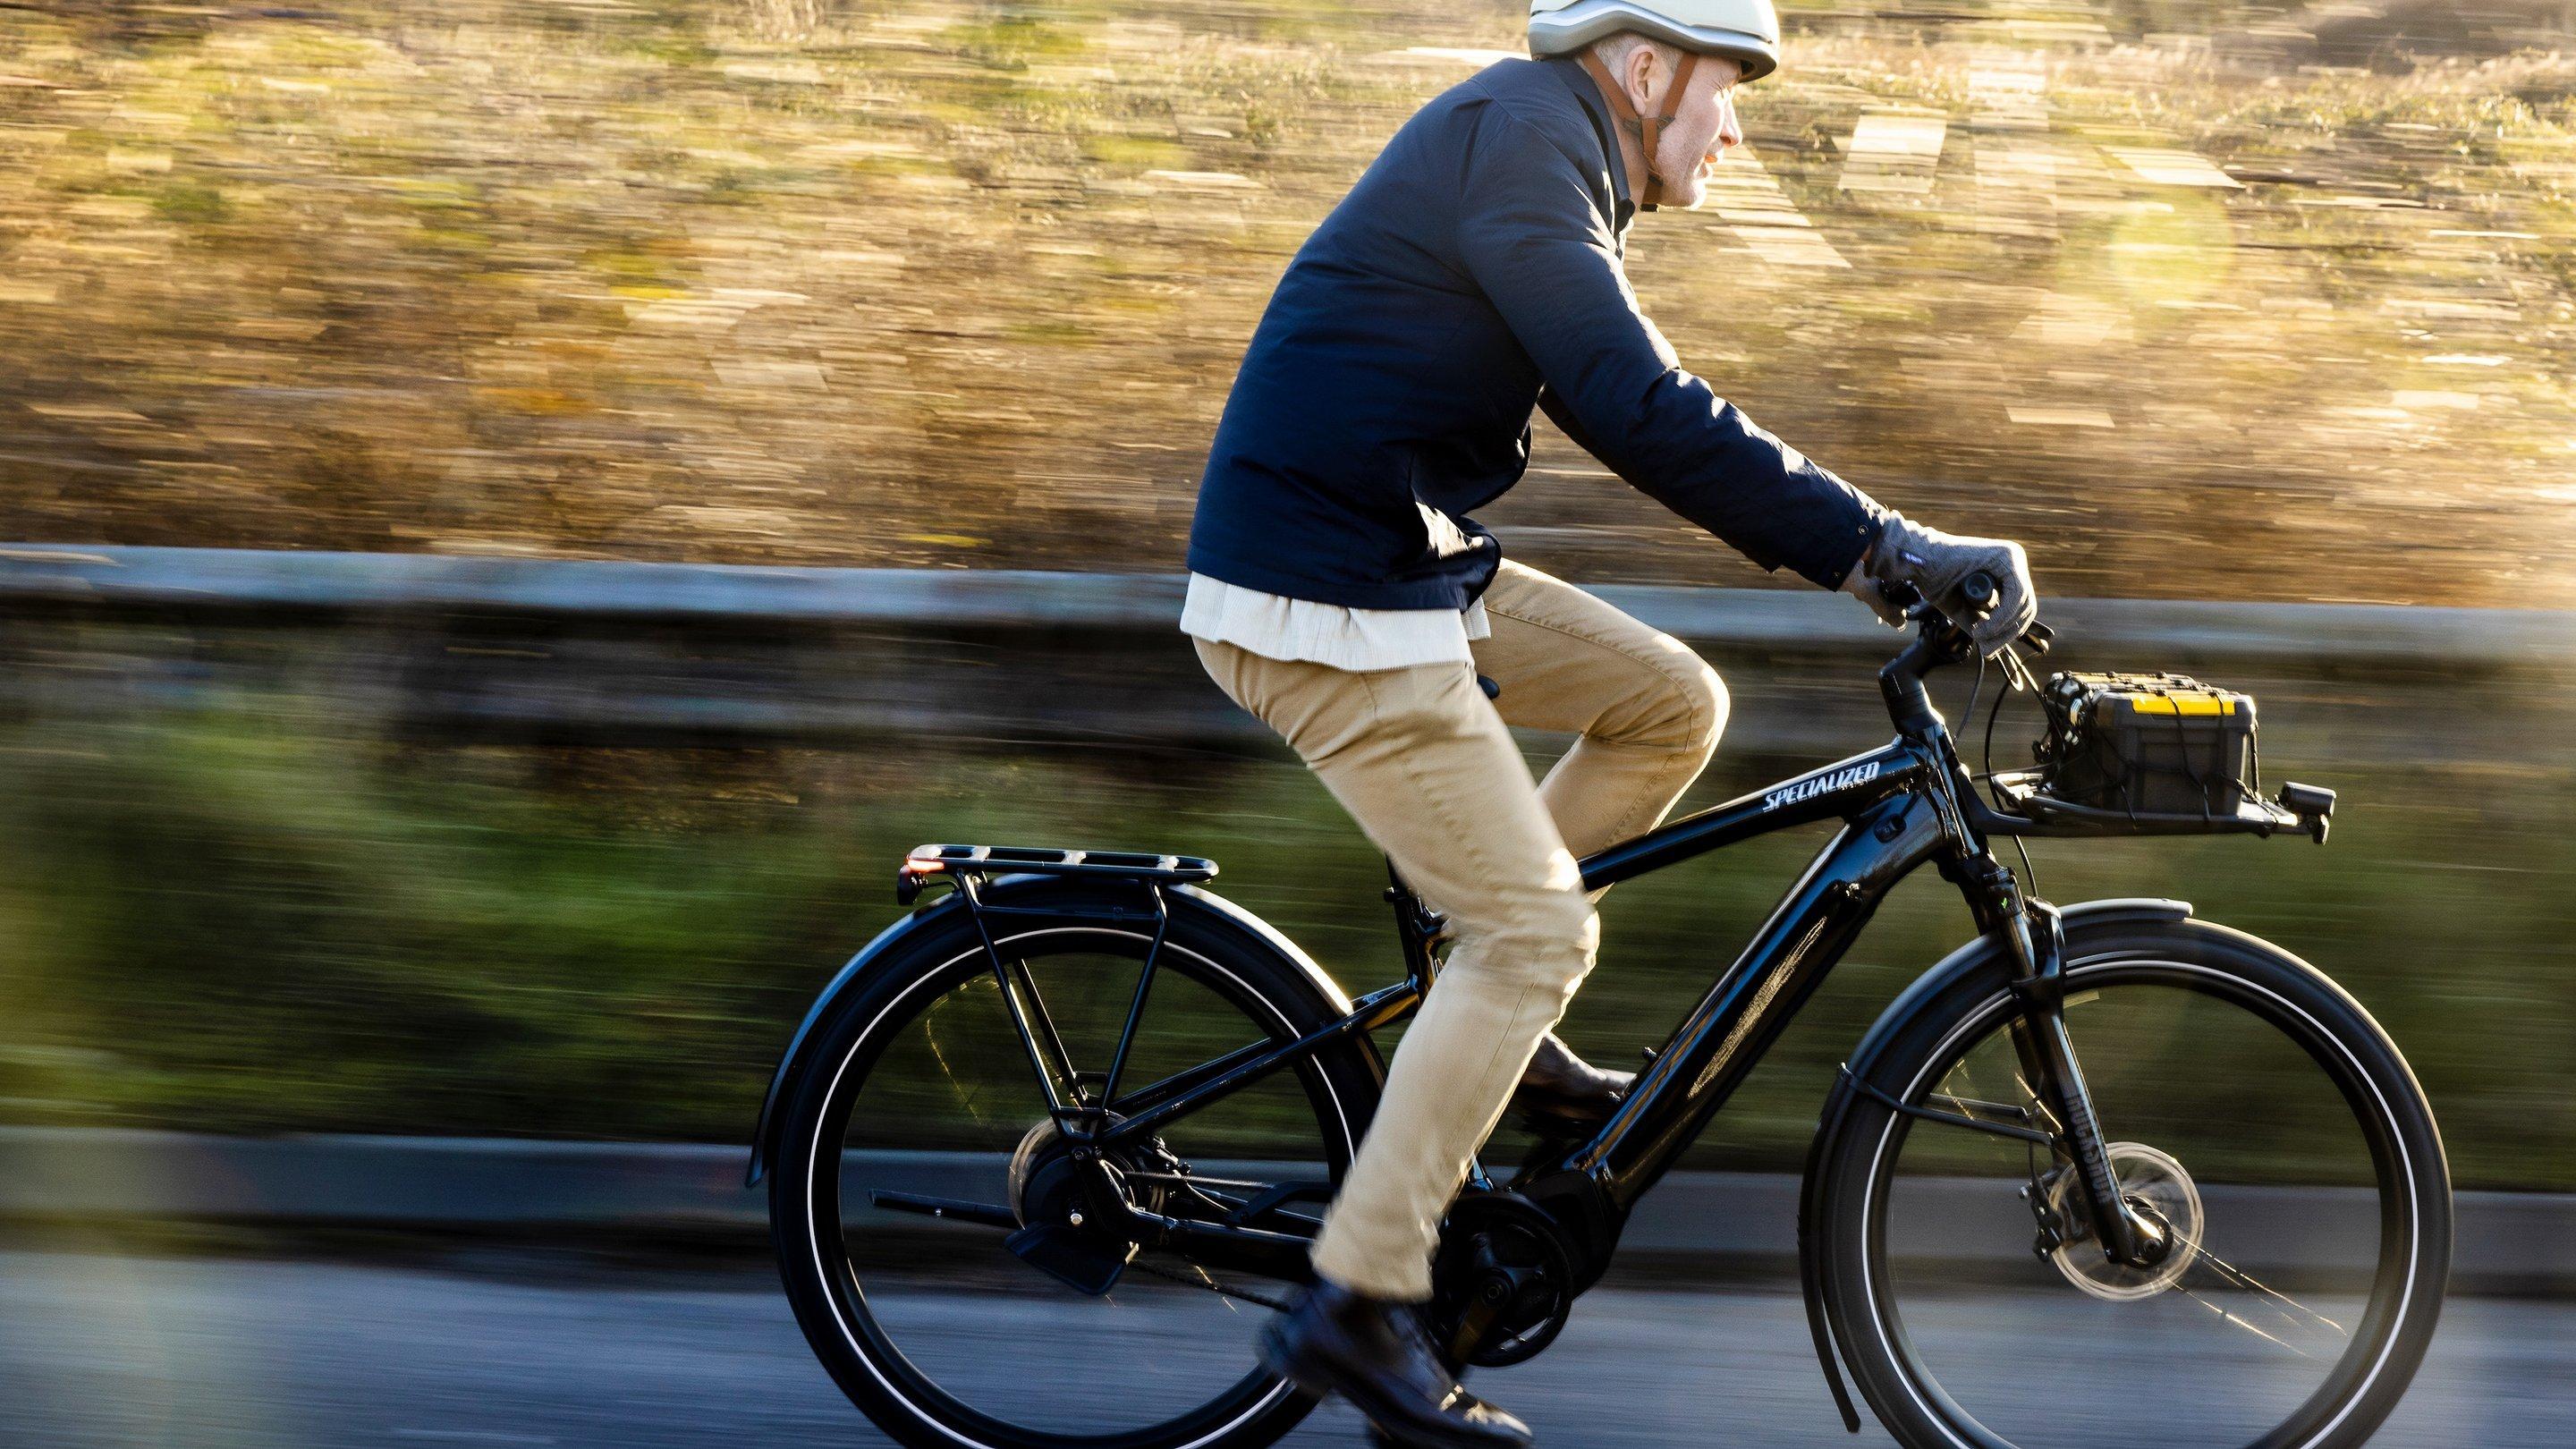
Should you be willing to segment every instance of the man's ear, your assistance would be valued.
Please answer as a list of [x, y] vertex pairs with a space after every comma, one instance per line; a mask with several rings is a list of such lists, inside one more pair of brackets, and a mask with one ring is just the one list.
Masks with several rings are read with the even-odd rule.
[[1628, 90], [1635, 110], [1641, 115], [1655, 114], [1649, 108], [1654, 104], [1653, 83], [1660, 66], [1660, 59], [1651, 45], [1636, 45], [1631, 48], [1621, 68], [1620, 80]]

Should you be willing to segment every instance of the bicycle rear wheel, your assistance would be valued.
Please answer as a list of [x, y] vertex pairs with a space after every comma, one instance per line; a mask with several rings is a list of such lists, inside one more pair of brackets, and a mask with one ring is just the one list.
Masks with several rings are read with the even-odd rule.
[[[1860, 1102], [1833, 1152], [1827, 1271], [1828, 1309], [1864, 1397], [1898, 1441], [1922, 1449], [2061, 1449], [2120, 1441], [2177, 1449], [2336, 1449], [2365, 1441], [2401, 1396], [2431, 1336], [2448, 1271], [2452, 1211], [2441, 1145], [2426, 1102], [2400, 1056], [2363, 1010], [2317, 971], [2251, 937], [2200, 922], [2103, 927], [2068, 941], [2066, 1019], [2126, 1200], [2169, 1230], [2178, 1248], [2154, 1268], [2111, 1264], [2090, 1233], [2084, 1196], [2062, 1149]], [[1870, 1067], [1871, 1085], [1906, 1105], [1983, 1123], [2055, 1133], [2014, 1040], [2020, 1013], [1997, 970], [1966, 978], [1926, 1005]]]
[[[772, 1197], [773, 1232], [787, 1289], [810, 1343], [856, 1406], [907, 1445], [1001, 1449], [1167, 1449], [1268, 1444], [1312, 1405], [1256, 1363], [1252, 1336], [1285, 1285], [1146, 1248], [1121, 1261], [1122, 1244], [1077, 1258], [1070, 1269], [1114, 1273], [1107, 1292], [1081, 1292], [1009, 1246], [1015, 1225], [1083, 1221], [1066, 1148], [981, 940], [962, 914], [896, 958], [825, 1028], [787, 1099]], [[1170, 1124], [1151, 1145], [1117, 1153], [1114, 1165], [1133, 1202], [1177, 1216], [1211, 1216], [1210, 1201], [1242, 1203], [1277, 1183], [1337, 1183], [1375, 1106], [1378, 1072], [1365, 1046], [1347, 1041]], [[1332, 1005], [1278, 959], [1185, 912], [1173, 920], [1120, 1079], [1119, 1096], [1254, 1043], [1291, 1041], [1335, 1019]], [[1016, 914], [992, 917], [996, 948], [1017, 973], [1039, 1035], [1096, 1098], [1128, 1019], [1152, 927]], [[931, 1216], [930, 1199], [1008, 1211], [1000, 1225], [953, 1208]], [[1279, 1213], [1320, 1215], [1318, 1198], [1277, 1209], [1263, 1225], [1280, 1228]]]

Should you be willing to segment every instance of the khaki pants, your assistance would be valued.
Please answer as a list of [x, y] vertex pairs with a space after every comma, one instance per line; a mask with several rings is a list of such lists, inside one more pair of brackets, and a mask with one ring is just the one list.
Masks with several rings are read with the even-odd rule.
[[[1728, 714], [1719, 678], [1684, 645], [1562, 581], [1507, 561], [1484, 597], [1493, 637], [1473, 644], [1474, 662], [1361, 672], [1262, 657], [1226, 643], [1196, 642], [1211, 677], [1239, 704], [1279, 732], [1421, 896], [1451, 919], [1455, 940], [1446, 964], [1395, 1055], [1379, 1112], [1320, 1234], [1313, 1258], [1320, 1275], [1373, 1298], [1426, 1300], [1439, 1222], [1542, 1037], [1556, 1023], [1593, 961], [1598, 929], [1575, 859], [1655, 826], [1709, 759]], [[1581, 734], [1543, 783], [1534, 783], [1506, 725]], [[1488, 700], [1475, 681], [1479, 671], [1501, 684], [1500, 700]]]

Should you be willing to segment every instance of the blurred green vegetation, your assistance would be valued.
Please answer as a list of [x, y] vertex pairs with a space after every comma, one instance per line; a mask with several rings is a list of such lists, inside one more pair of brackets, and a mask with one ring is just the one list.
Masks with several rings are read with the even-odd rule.
[[[272, 698], [234, 712], [8, 727], [0, 736], [0, 904], [0, 1119], [32, 1123], [744, 1140], [777, 1055], [809, 999], [848, 954], [897, 915], [890, 883], [900, 853], [928, 839], [1149, 848], [1209, 853], [1225, 867], [1219, 888], [1284, 929], [1355, 992], [1397, 975], [1379, 860], [1305, 772], [1287, 760], [1183, 749], [1011, 754], [904, 743], [838, 752], [423, 748]], [[2174, 895], [2302, 954], [2343, 981], [2395, 1035], [2434, 1098], [2463, 1185], [2576, 1188], [2576, 1107], [2564, 1080], [2576, 1043], [2576, 784], [2564, 773], [2388, 771], [2322, 780], [2346, 791], [2332, 846], [2222, 839], [2042, 846], [2041, 893], [2062, 903], [2106, 895]], [[1763, 840], [1619, 887], [1604, 903], [1605, 949], [1565, 1028], [1578, 1047], [1611, 1062], [1657, 1042], [1722, 968], [1819, 842], [1809, 833]], [[1927, 872], [1904, 887], [1700, 1149], [1702, 1164], [1787, 1166], [1804, 1142], [1833, 1070], [1888, 998], [1970, 932], [1954, 892]], [[1778, 778], [1802, 762], [1728, 758], [1693, 803]]]
[[[964, 3], [960, 0], [355, 0], [326, 7], [195, 7], [103, 0], [0, 10], [0, 536], [38, 540], [520, 552], [909, 565], [1177, 568], [1200, 459], [1244, 342], [1284, 261], [1414, 106], [1519, 41], [1519, 0]], [[1866, 11], [1806, 0], [1790, 6], [1789, 67], [1745, 97], [1752, 140], [1707, 210], [1642, 219], [1630, 255], [1639, 290], [1686, 360], [1767, 425], [1901, 507], [2030, 542], [2044, 587], [2063, 593], [2550, 603], [2576, 578], [2576, 531], [2566, 527], [2576, 329], [2576, 76], [2565, 0], [2288, 8], [2195, 0], [1968, 0]], [[1744, 583], [1753, 571], [1547, 437], [1531, 481], [1488, 515], [1513, 552], [1575, 579]]]

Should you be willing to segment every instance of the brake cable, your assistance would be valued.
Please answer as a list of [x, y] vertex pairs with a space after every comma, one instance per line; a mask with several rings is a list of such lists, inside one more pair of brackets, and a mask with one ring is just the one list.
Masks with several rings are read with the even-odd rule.
[[[1995, 770], [1992, 759], [1995, 727], [2003, 705], [2013, 688], [2015, 676], [2028, 677], [2026, 670], [2007, 669], [2000, 679], [1997, 697], [1988, 707], [1988, 722], [1984, 734], [1983, 757], [1985, 769], [1982, 779], [1997, 813], [2011, 813], [1994, 782]], [[1980, 650], [1977, 661], [1978, 671], [1961, 724], [1962, 734], [1972, 726], [1975, 709], [1982, 694], [1989, 658]], [[2013, 836], [2013, 843], [2025, 867], [2029, 895], [2040, 894], [2036, 868], [2026, 844], [2020, 836]], [[2009, 658], [2012, 645], [2007, 644], [2002, 652]]]

